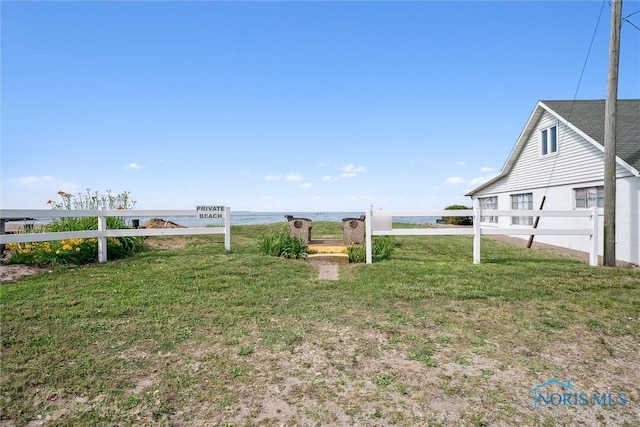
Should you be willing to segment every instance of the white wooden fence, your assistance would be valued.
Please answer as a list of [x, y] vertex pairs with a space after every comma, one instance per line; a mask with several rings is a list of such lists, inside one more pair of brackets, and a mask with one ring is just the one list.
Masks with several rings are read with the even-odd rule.
[[118, 210], [101, 208], [96, 210], [18, 210], [0, 209], [0, 221], [4, 222], [9, 219], [23, 218], [44, 219], [74, 217], [98, 217], [98, 230], [60, 232], [27, 232], [15, 234], [4, 234], [4, 225], [0, 237], [0, 244], [61, 240], [77, 238], [98, 238], [98, 262], [105, 262], [107, 258], [107, 237], [139, 236], [207, 235], [224, 234], [224, 240], [225, 250], [230, 251], [231, 247], [230, 218], [230, 208], [225, 206], [224, 215], [224, 227], [201, 227], [148, 229], [144, 228], [132, 229], [108, 229], [106, 217], [173, 217], [186, 216], [197, 217], [200, 212], [193, 210]]
[[[589, 261], [591, 266], [598, 266], [598, 208], [587, 210], [485, 210], [484, 215], [497, 216], [504, 216], [559, 217], [590, 217], [590, 228], [535, 228], [531, 226], [512, 228], [483, 227], [481, 223], [482, 209], [477, 206], [472, 210], [403, 211], [397, 210], [367, 210], [365, 219], [366, 235], [366, 263], [372, 263], [372, 236], [381, 235], [408, 236], [427, 235], [473, 235], [473, 260], [475, 264], [480, 263], [481, 253], [481, 235], [583, 235], [590, 236], [590, 254]], [[392, 218], [397, 216], [408, 217], [473, 217], [473, 227], [411, 228], [393, 229], [392, 224]]]

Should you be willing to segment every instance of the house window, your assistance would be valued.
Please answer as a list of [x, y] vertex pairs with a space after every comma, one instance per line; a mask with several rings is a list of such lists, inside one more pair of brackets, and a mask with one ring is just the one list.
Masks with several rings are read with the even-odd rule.
[[[517, 194], [511, 195], [511, 206], [512, 210], [533, 210], [533, 200], [532, 193], [524, 193], [522, 194]], [[512, 224], [517, 225], [533, 225], [533, 217], [529, 216], [513, 216], [512, 219]]]
[[557, 137], [557, 126], [552, 126], [552, 127], [545, 129], [540, 132], [541, 155], [545, 156], [549, 154], [556, 153], [558, 150]]
[[574, 190], [575, 207], [578, 208], [604, 207], [604, 186], [597, 186], [593, 187], [578, 188]]
[[[492, 196], [490, 197], [485, 197], [479, 198], [479, 206], [484, 213], [484, 210], [497, 210], [497, 196]], [[481, 222], [498, 223], [498, 216], [481, 216]]]

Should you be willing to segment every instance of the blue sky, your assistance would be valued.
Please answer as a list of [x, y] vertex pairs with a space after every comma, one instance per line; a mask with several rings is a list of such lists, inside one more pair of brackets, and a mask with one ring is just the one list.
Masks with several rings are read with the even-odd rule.
[[[296, 2], [1, 1], [2, 177], [2, 208], [49, 208], [45, 201], [56, 197], [56, 192], [129, 191], [140, 209], [191, 209], [200, 204], [226, 204], [233, 210], [272, 211], [360, 211], [370, 206], [387, 209], [440, 209], [455, 203], [470, 203], [463, 194], [499, 172], [538, 100], [576, 98], [603, 99], [606, 93], [610, 6], [600, 1]], [[622, 26], [619, 98], [640, 98], [640, 12]], [[640, 1], [624, 0], [623, 17], [640, 10]], [[579, 80], [602, 9], [602, 13], [580, 87]]]

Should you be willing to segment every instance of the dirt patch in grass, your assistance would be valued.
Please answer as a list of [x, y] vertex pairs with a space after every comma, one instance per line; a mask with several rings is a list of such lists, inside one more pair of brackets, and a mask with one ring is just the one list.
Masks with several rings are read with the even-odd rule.
[[[616, 349], [613, 356], [600, 345], [595, 337], [589, 336], [580, 344], [552, 345], [533, 351], [505, 347], [497, 340], [480, 340], [470, 348], [456, 345], [463, 338], [436, 328], [423, 329], [423, 341], [431, 343], [432, 360], [415, 355], [415, 346], [395, 342], [386, 332], [373, 328], [365, 330], [319, 322], [303, 334], [295, 345], [284, 341], [268, 342], [258, 336], [246, 337], [246, 342], [230, 347], [221, 342], [208, 341], [185, 346], [173, 355], [156, 358], [158, 364], [135, 381], [135, 386], [128, 391], [137, 400], [151, 402], [151, 409], [134, 408], [141, 423], [160, 422], [178, 426], [197, 425], [269, 426], [322, 425], [414, 426], [425, 425], [542, 425], [548, 419], [562, 420], [564, 425], [622, 425], [639, 421], [636, 403], [640, 397], [636, 385], [640, 380], [640, 362], [637, 358], [638, 343], [628, 337], [607, 338], [608, 345]], [[548, 370], [563, 369], [567, 377], [557, 378], [563, 382], [570, 379], [581, 392], [611, 393], [610, 384], [617, 384], [631, 401], [627, 407], [545, 407], [534, 410], [532, 388], [550, 379], [536, 369], [542, 365]], [[187, 386], [185, 390], [170, 392], [177, 377]], [[167, 357], [178, 364], [172, 365], [161, 361]], [[559, 388], [550, 391], [564, 393]]]
[[176, 236], [165, 237], [161, 236], [154, 236], [150, 237], [144, 237], [144, 243], [145, 247], [149, 249], [172, 250], [182, 249], [185, 248], [188, 242], [188, 238], [184, 237]]
[[0, 264], [0, 284], [5, 284], [14, 282], [24, 277], [42, 273], [46, 272], [50, 272], [50, 269], [43, 267], [30, 266], [19, 264]]

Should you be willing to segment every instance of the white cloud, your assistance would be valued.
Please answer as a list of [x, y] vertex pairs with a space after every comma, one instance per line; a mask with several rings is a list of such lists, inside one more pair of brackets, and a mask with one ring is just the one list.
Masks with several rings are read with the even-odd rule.
[[261, 201], [269, 201], [275, 199], [275, 197], [273, 196], [263, 196], [261, 199]]
[[465, 167], [466, 165], [467, 164], [463, 161], [458, 161], [456, 164], [461, 167]]
[[298, 188], [305, 189], [312, 187], [312, 183], [306, 182], [301, 184], [300, 185], [299, 183]]
[[289, 173], [285, 175], [281, 174], [272, 174], [265, 177], [264, 179], [268, 181], [276, 181], [295, 182], [299, 182], [304, 180], [303, 176], [298, 174]]
[[144, 167], [134, 162], [132, 162], [128, 164], [126, 168], [128, 170], [138, 170]]
[[471, 179], [469, 182], [470, 185], [474, 186], [478, 186], [483, 184], [488, 181], [488, 178], [484, 177], [478, 177]]
[[497, 176], [498, 172], [494, 169], [489, 167], [482, 167], [480, 171], [484, 173], [484, 176], [476, 177], [472, 179], [468, 182], [470, 186], [476, 187], [483, 184], [487, 182], [496, 176]]
[[322, 162], [318, 164], [318, 167], [324, 167], [325, 165], [326, 164]]
[[339, 175], [338, 178], [351, 178], [356, 176], [356, 173], [352, 172], [346, 172]]
[[457, 176], [453, 177], [450, 177], [446, 178], [445, 183], [445, 185], [456, 185], [463, 184], [467, 182], [464, 178]]
[[287, 174], [284, 178], [285, 181], [290, 182], [299, 182], [304, 180], [302, 176], [302, 175], [297, 174], [293, 174], [289, 173], [291, 174]]
[[367, 171], [365, 167], [361, 165], [357, 166], [351, 163], [341, 168], [345, 172], [345, 174], [354, 174], [349, 176], [355, 176], [356, 173], [364, 173]]
[[357, 166], [352, 163], [344, 166], [341, 169], [343, 172], [337, 176], [324, 176], [322, 179], [323, 181], [334, 182], [340, 179], [344, 179], [356, 177], [355, 176], [360, 173], [366, 173], [367, 171], [366, 167], [361, 165]]

